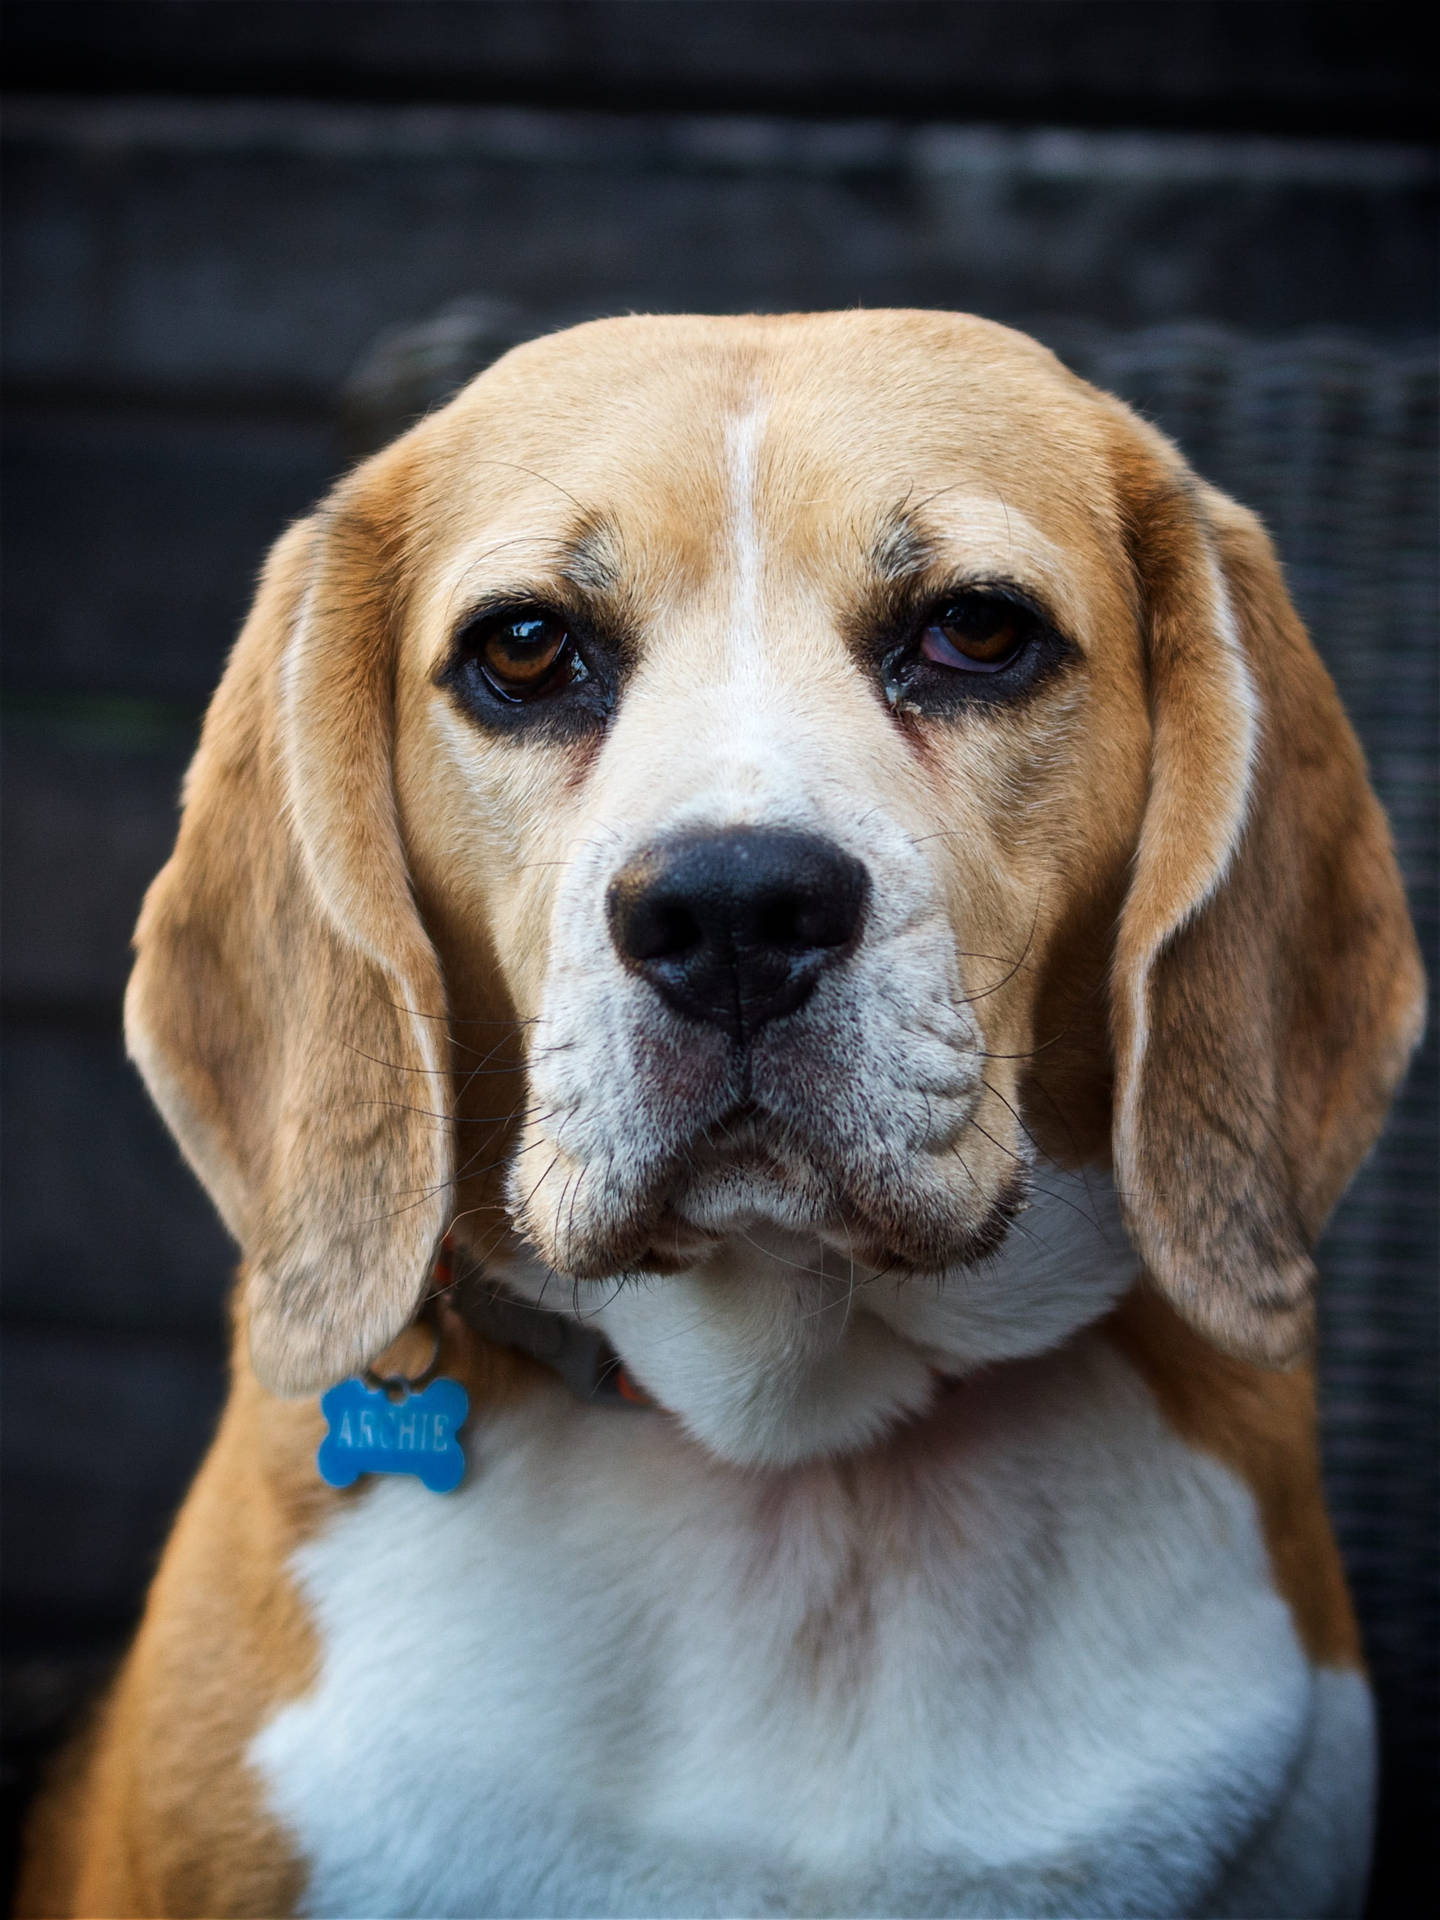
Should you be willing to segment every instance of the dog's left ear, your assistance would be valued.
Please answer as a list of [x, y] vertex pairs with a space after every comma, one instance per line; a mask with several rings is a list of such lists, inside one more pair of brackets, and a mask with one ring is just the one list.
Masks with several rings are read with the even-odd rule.
[[1266, 1365], [1301, 1359], [1313, 1339], [1313, 1244], [1331, 1208], [1376, 1135], [1422, 1024], [1423, 974], [1386, 823], [1334, 688], [1289, 601], [1270, 541], [1253, 515], [1192, 479], [1167, 443], [1126, 419], [1117, 461], [1147, 649], [1152, 744], [1149, 794], [1117, 947], [1112, 1012], [1116, 1065], [1114, 1160], [1127, 1225], [1152, 1280], [1186, 1318], [1228, 1352]]
[[128, 1043], [163, 1114], [247, 1257], [244, 1300], [252, 1361], [261, 1383], [279, 1394], [313, 1393], [373, 1359], [400, 1332], [420, 1304], [449, 1212], [451, 1161], [446, 1001], [438, 960], [415, 908], [392, 775], [399, 635], [404, 615], [405, 502], [412, 494], [403, 443], [371, 462], [277, 544], [210, 711], [189, 773], [177, 848], [145, 898], [126, 1007]]

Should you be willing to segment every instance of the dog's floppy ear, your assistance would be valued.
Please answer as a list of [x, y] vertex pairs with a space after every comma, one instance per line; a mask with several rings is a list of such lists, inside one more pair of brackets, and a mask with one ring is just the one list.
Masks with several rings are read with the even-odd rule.
[[127, 1042], [161, 1110], [247, 1257], [246, 1304], [253, 1364], [262, 1383], [281, 1394], [313, 1393], [376, 1356], [415, 1313], [446, 1218], [451, 1160], [444, 995], [435, 954], [417, 918], [397, 825], [392, 779], [395, 648], [402, 600], [392, 533], [378, 516], [384, 489], [350, 482], [317, 516], [292, 528], [277, 545], [209, 713], [187, 781], [177, 847], [144, 901], [126, 1007]]
[[1152, 744], [1149, 795], [1116, 954], [1112, 1019], [1116, 1053], [1115, 1168], [1130, 1231], [1151, 1278], [1190, 1322], [1228, 1351], [1261, 1364], [1287, 1365], [1306, 1353], [1313, 1329], [1311, 1248], [1333, 1204], [1374, 1138], [1421, 1026], [1423, 976], [1386, 823], [1334, 689], [1289, 601], [1270, 541], [1253, 515], [1190, 478], [1166, 443], [1128, 423], [1119, 468], [1146, 638]]

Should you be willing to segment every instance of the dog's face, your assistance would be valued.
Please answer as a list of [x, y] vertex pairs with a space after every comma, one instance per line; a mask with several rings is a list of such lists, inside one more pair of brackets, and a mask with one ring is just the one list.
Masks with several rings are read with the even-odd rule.
[[[523, 1291], [594, 1308], [646, 1382], [724, 1454], [768, 1460], [856, 1442], [928, 1391], [929, 1370], [1044, 1347], [1101, 1310], [1130, 1276], [1123, 1257], [1063, 1276], [1004, 1251], [1036, 1169], [1116, 1159], [1130, 1232], [1159, 1282], [1226, 1343], [1281, 1358], [1303, 1340], [1308, 1240], [1373, 1130], [1415, 1025], [1416, 963], [1386, 841], [1334, 698], [1289, 611], [1262, 538], [1228, 502], [1197, 492], [1166, 445], [1019, 335], [947, 315], [859, 314], [776, 321], [636, 320], [601, 323], [519, 349], [348, 483], [327, 515], [283, 544], [206, 731], [178, 853], [146, 908], [131, 1039], [176, 1129], [254, 1261], [252, 1323], [261, 1371], [284, 1387], [311, 1387], [373, 1352], [412, 1312], [437, 1234], [454, 1213], [463, 1241]], [[1359, 966], [1364, 1017], [1334, 1026], [1332, 964]]]
[[[1023, 368], [955, 378], [921, 328], [876, 356], [873, 334], [792, 329], [761, 354], [738, 348], [723, 323], [653, 323], [542, 342], [473, 392], [445, 440], [444, 514], [414, 620], [400, 730], [399, 791], [412, 868], [457, 957], [484, 928], [510, 1006], [526, 1026], [526, 1116], [507, 1183], [513, 1217], [555, 1270], [589, 1278], [686, 1266], [725, 1237], [762, 1223], [813, 1233], [872, 1267], [938, 1270], [996, 1245], [1023, 1195], [1032, 1149], [1016, 1109], [1046, 955], [1098, 888], [1115, 899], [1142, 808], [1147, 767], [1143, 666], [1111, 505], [1059, 485]], [[472, 457], [485, 445], [515, 449], [524, 471]], [[1075, 955], [1098, 997], [1107, 955]]]

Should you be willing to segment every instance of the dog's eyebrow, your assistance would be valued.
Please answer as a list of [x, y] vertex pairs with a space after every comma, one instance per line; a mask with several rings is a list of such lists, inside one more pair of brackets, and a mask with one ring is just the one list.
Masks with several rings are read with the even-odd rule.
[[556, 562], [556, 573], [581, 591], [600, 595], [614, 593], [622, 578], [621, 547], [618, 528], [608, 517], [597, 515], [583, 520], [572, 533], [561, 549]]
[[869, 543], [867, 558], [879, 580], [887, 584], [900, 584], [928, 571], [934, 564], [936, 553], [933, 539], [905, 505], [894, 508], [881, 523]]

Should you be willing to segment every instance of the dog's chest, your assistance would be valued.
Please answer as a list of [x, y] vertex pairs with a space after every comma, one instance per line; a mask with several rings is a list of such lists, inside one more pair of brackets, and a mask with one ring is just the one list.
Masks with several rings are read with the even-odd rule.
[[411, 1481], [380, 1482], [301, 1552], [296, 1568], [324, 1649], [318, 1685], [262, 1729], [252, 1753], [273, 1809], [292, 1831], [309, 1874], [308, 1909], [328, 1914], [570, 1914], [993, 1911], [996, 1899], [1025, 1899], [1027, 1910], [1140, 1910], [1121, 1901], [1172, 1899], [1207, 1877], [1293, 1761], [1310, 1707], [1311, 1676], [1268, 1572], [1249, 1497], [1240, 1483], [1172, 1438], [1124, 1363], [1094, 1338], [1074, 1353], [959, 1392], [943, 1414], [872, 1461], [751, 1477], [713, 1465], [657, 1415], [583, 1409], [551, 1387], [473, 1434], [471, 1477], [456, 1495], [433, 1496]]

